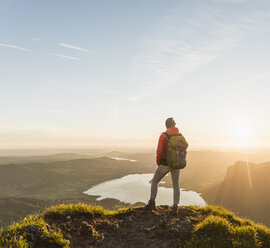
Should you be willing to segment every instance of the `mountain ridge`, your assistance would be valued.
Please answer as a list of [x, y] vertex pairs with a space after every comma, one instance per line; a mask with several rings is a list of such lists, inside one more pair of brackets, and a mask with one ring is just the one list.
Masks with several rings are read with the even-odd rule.
[[15, 223], [0, 231], [0, 244], [3, 248], [12, 247], [16, 247], [20, 248], [25, 247], [39, 248], [52, 247], [74, 248], [83, 247], [146, 247], [150, 248], [157, 247], [172, 247], [189, 248], [202, 247], [207, 248], [218, 247], [242, 247], [253, 248], [257, 247], [266, 248], [270, 246], [270, 230], [264, 226], [256, 224], [249, 220], [241, 219], [222, 207], [208, 206], [203, 208], [192, 206], [178, 208], [178, 214], [173, 214], [170, 206], [158, 206], [155, 211], [146, 210], [142, 207], [128, 208], [115, 211], [109, 211], [99, 206], [94, 206], [78, 203], [80, 204], [58, 205], [48, 208], [42, 213], [38, 215], [29, 216], [19, 223]]
[[266, 162], [258, 164], [245, 162], [246, 161], [238, 161], [229, 167], [223, 181], [211, 187], [207, 192], [203, 194], [204, 199], [210, 204], [214, 204], [223, 206], [235, 212], [239, 215], [261, 222], [269, 226], [270, 224], [270, 216], [269, 211], [270, 205], [270, 201], [269, 197], [270, 193], [270, 183], [269, 179], [270, 173], [270, 162]]

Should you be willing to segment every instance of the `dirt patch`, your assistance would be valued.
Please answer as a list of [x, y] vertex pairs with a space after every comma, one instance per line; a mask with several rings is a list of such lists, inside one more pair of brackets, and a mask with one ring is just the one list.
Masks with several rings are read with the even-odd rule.
[[146, 248], [167, 247], [176, 248], [183, 247], [191, 238], [191, 234], [194, 226], [199, 220], [201, 215], [192, 209], [184, 207], [179, 208], [177, 215], [173, 214], [171, 208], [167, 206], [159, 206], [156, 210], [152, 211], [146, 210], [142, 207], [134, 209], [130, 211], [111, 216], [102, 215], [96, 216], [92, 216], [81, 214], [64, 216], [60, 219], [48, 219], [47, 222], [55, 229], [62, 232], [64, 238], [70, 240], [70, 248], [93, 247], [148, 247]]

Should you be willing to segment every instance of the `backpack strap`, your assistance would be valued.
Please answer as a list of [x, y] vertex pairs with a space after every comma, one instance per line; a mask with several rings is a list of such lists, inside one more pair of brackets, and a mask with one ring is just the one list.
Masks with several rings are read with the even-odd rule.
[[168, 140], [169, 140], [171, 136], [168, 135], [168, 133], [164, 132], [163, 133]]
[[[164, 132], [163, 133], [166, 137], [168, 139], [171, 137], [168, 133]], [[183, 136], [180, 132], [178, 136]]]

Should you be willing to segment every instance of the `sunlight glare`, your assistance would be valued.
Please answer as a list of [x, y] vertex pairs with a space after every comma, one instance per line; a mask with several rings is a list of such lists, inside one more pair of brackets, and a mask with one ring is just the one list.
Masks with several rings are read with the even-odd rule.
[[234, 134], [234, 139], [236, 142], [237, 146], [246, 147], [250, 145], [251, 143], [251, 138], [253, 130], [251, 121], [246, 118], [241, 118], [236, 121], [233, 128], [234, 129], [233, 136]]

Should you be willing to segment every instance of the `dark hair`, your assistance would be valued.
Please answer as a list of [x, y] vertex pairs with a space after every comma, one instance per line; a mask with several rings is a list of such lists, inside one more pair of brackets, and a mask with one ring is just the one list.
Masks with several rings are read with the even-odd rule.
[[166, 128], [174, 127], [176, 124], [173, 118], [172, 117], [168, 118], [165, 122]]

